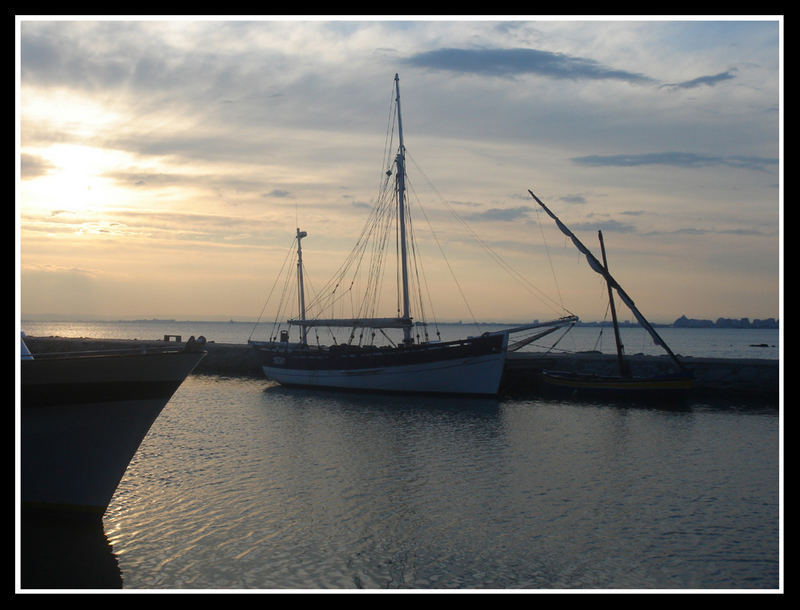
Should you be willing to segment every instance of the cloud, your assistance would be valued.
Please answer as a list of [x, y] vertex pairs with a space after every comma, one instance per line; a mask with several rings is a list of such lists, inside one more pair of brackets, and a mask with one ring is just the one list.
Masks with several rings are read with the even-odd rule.
[[535, 209], [527, 205], [514, 208], [492, 208], [485, 211], [472, 214], [466, 218], [474, 221], [513, 221], [525, 218], [531, 212]]
[[736, 156], [708, 155], [683, 152], [662, 152], [660, 153], [626, 154], [606, 155], [592, 155], [571, 158], [574, 162], [580, 165], [592, 167], [633, 167], [647, 165], [663, 165], [687, 168], [696, 168], [714, 166], [724, 166], [742, 169], [749, 169], [765, 171], [769, 168], [778, 164], [778, 159], [752, 156]]
[[130, 55], [105, 56], [96, 49], [94, 53], [78, 53], [74, 45], [82, 44], [80, 51], [85, 51], [92, 43], [97, 44], [97, 36], [82, 39], [80, 34], [87, 34], [84, 29], [79, 30], [77, 42], [58, 35], [57, 24], [25, 24], [20, 42], [21, 74], [24, 82], [35, 82], [39, 84], [70, 84], [79, 83], [86, 89], [103, 88], [124, 83], [129, 77], [135, 63], [130, 61]]
[[290, 192], [286, 190], [282, 189], [274, 189], [269, 192], [262, 195], [263, 197], [267, 197], [286, 198], [290, 196]]
[[736, 78], [733, 73], [737, 69], [732, 69], [715, 75], [704, 76], [698, 77], [694, 79], [677, 83], [667, 83], [661, 86], [661, 88], [669, 88], [690, 89], [705, 85], [706, 86], [714, 86], [722, 82]]
[[55, 168], [53, 164], [39, 156], [35, 155], [22, 153], [20, 156], [20, 175], [21, 179], [30, 179], [46, 175]]
[[577, 194], [571, 195], [565, 195], [558, 198], [557, 200], [565, 203], [578, 204], [582, 204], [586, 203], [586, 199], [583, 195]]
[[571, 228], [575, 231], [596, 231], [601, 230], [605, 232], [626, 233], [636, 232], [635, 226], [629, 224], [621, 223], [615, 220], [603, 220], [603, 221], [579, 223], [571, 225]]
[[[262, 181], [245, 177], [231, 176], [222, 173], [202, 175], [176, 172], [144, 172], [128, 169], [123, 169], [116, 171], [103, 172], [100, 176], [113, 180], [122, 186], [133, 187], [139, 189], [172, 187], [202, 189], [220, 194], [232, 192], [243, 193], [255, 193], [264, 188]], [[266, 198], [270, 197], [283, 198], [290, 197], [290, 192], [279, 189], [275, 189], [260, 196]]]
[[749, 228], [743, 229], [725, 229], [719, 230], [707, 229], [703, 229], [691, 227], [677, 229], [666, 231], [651, 231], [643, 233], [644, 236], [665, 235], [694, 235], [698, 236], [713, 235], [757, 236], [763, 236], [772, 234], [761, 230]]
[[619, 80], [632, 83], [648, 83], [654, 81], [650, 77], [640, 74], [605, 66], [595, 60], [537, 49], [521, 48], [505, 49], [497, 48], [464, 49], [456, 48], [441, 48], [420, 53], [407, 58], [406, 62], [414, 66], [454, 72], [500, 76], [510, 76], [522, 74], [533, 74], [559, 79], [582, 80]]

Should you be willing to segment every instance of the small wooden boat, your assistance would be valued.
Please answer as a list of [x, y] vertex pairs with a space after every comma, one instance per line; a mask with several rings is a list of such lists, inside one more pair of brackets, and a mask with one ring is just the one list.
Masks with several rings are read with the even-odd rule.
[[[603, 262], [599, 261], [584, 245], [533, 192], [528, 190], [532, 197], [555, 222], [558, 227], [585, 256], [591, 268], [605, 278], [608, 290], [609, 306], [612, 317], [617, 355], [618, 375], [605, 375], [582, 372], [542, 370], [541, 380], [547, 387], [571, 391], [577, 394], [634, 396], [663, 398], [673, 394], [684, 393], [693, 388], [693, 375], [676, 356], [636, 306], [633, 301], [609, 272], [602, 232], [598, 230]], [[673, 374], [664, 375], [634, 376], [628, 362], [625, 358], [621, 340], [613, 295], [615, 290], [620, 298], [632, 312], [641, 326], [650, 334], [656, 344], [666, 351], [675, 366], [676, 370]]]
[[644, 397], [658, 393], [667, 393], [686, 392], [693, 388], [693, 379], [691, 375], [683, 374], [651, 376], [645, 377], [602, 375], [564, 371], [544, 370], [541, 374], [542, 381], [551, 387], [597, 394], [614, 395], [619, 397], [630, 396], [637, 396]]

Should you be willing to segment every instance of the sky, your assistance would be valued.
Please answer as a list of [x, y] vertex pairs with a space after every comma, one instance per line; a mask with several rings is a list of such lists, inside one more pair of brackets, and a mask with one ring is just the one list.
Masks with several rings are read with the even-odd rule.
[[20, 318], [251, 320], [260, 315], [299, 227], [307, 232], [302, 251], [310, 291], [325, 284], [355, 244], [377, 193], [395, 74], [399, 74], [405, 141], [420, 251], [447, 262], [425, 262], [426, 280], [438, 320], [524, 321], [557, 317], [565, 310], [587, 321], [607, 318], [606, 285], [527, 192], [531, 190], [600, 258], [598, 231], [602, 229], [610, 271], [649, 320], [666, 324], [678, 318], [779, 318], [782, 310], [783, 22], [779, 16], [690, 18], [421, 17], [131, 18], [17, 17], [17, 307]]

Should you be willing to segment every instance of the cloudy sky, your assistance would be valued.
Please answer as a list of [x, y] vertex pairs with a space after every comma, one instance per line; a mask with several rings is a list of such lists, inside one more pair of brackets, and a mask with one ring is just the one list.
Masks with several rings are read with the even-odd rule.
[[[605, 287], [526, 191], [531, 188], [599, 256], [597, 231], [602, 229], [612, 273], [652, 321], [668, 323], [679, 317], [780, 317], [782, 202], [782, 22], [775, 18], [697, 20], [503, 18], [395, 19], [53, 19], [18, 18], [17, 59], [19, 305], [22, 318], [45, 314], [101, 318], [253, 319], [259, 314], [299, 225], [305, 231], [304, 258], [311, 286], [322, 286], [357, 240], [378, 188], [395, 72], [399, 74], [410, 179], [422, 213], [415, 227], [423, 251], [447, 255], [447, 264], [431, 262], [425, 273], [440, 319], [522, 320], [553, 317], [559, 304], [588, 321], [606, 316]], [[509, 267], [528, 279], [526, 290], [505, 270]]]

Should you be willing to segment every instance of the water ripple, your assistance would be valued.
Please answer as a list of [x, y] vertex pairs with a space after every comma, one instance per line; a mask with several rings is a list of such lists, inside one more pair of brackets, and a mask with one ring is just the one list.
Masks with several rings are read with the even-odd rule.
[[679, 413], [531, 401], [477, 403], [334, 394], [267, 388], [264, 381], [191, 376], [159, 418], [132, 462], [104, 520], [127, 588], [242, 589], [376, 589], [775, 588], [778, 571], [777, 419], [774, 414], [692, 410]]

